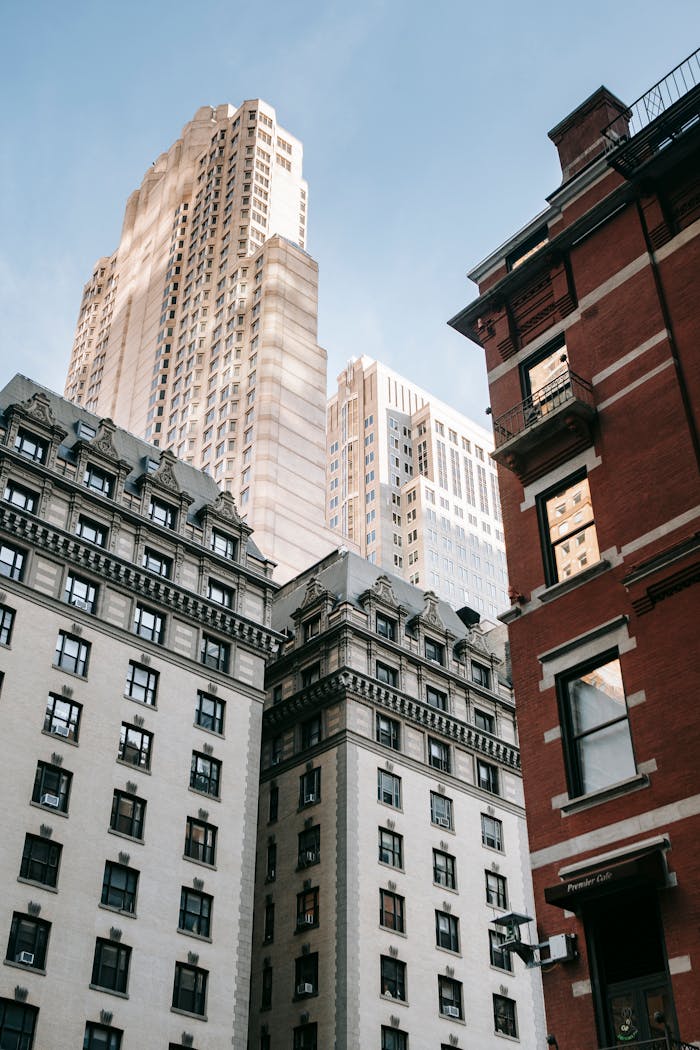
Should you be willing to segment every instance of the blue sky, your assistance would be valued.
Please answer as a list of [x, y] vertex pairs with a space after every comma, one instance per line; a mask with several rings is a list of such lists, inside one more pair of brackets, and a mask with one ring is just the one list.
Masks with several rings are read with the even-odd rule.
[[456, 0], [358, 0], [354, 3], [284, 0], [249, 5], [217, 0], [200, 5], [176, 0], [5, 1], [0, 18], [0, 77], [4, 102], [0, 142], [1, 214], [0, 265], [0, 384], [18, 370], [55, 389], [62, 389], [82, 287], [96, 259], [117, 247], [126, 199], [156, 156], [172, 143], [199, 106], [262, 97], [275, 106], [281, 124], [303, 141], [310, 196], [308, 248], [320, 265], [319, 340], [329, 353], [329, 388], [349, 357], [367, 352], [484, 424], [487, 395], [482, 353], [447, 327], [445, 321], [476, 294], [465, 272], [542, 208], [545, 196], [560, 182], [557, 155], [545, 133], [602, 83], [630, 103], [700, 44], [700, 4], [695, 0], [581, 3]]

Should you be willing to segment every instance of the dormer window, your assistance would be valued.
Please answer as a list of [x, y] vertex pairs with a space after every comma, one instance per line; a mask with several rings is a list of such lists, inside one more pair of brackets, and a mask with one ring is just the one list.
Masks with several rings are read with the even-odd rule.
[[48, 444], [33, 434], [29, 431], [20, 428], [15, 438], [14, 447], [17, 452], [28, 459], [40, 463], [45, 463], [48, 450]]
[[425, 653], [426, 659], [444, 666], [445, 662], [445, 646], [442, 644], [426, 637], [425, 642]]
[[310, 620], [306, 621], [303, 626], [303, 631], [304, 641], [308, 641], [316, 637], [320, 634], [321, 626], [321, 618], [320, 615]]
[[85, 470], [83, 481], [84, 485], [95, 492], [110, 498], [112, 497], [114, 489], [114, 477], [91, 464], [88, 464]]
[[490, 672], [487, 667], [472, 660], [471, 669], [471, 676], [473, 682], [487, 689], [490, 689]]
[[232, 537], [213, 528], [211, 539], [211, 550], [215, 553], [231, 560], [235, 560], [237, 553], [237, 541]]
[[177, 524], [177, 511], [173, 506], [156, 498], [151, 498], [148, 513], [149, 518], [156, 524], [169, 529], [175, 529]]
[[397, 624], [395, 620], [377, 612], [376, 617], [376, 630], [379, 635], [390, 641], [395, 642], [397, 637]]
[[95, 438], [97, 432], [95, 427], [81, 420], [76, 424], [76, 430], [79, 438], [85, 440], [91, 440]]

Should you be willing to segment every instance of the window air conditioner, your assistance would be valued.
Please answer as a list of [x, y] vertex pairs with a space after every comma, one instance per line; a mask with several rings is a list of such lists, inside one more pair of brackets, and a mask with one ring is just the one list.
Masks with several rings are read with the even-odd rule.
[[32, 966], [34, 963], [34, 954], [30, 952], [26, 951], [21, 951], [16, 957], [16, 961], [23, 964]]
[[446, 817], [439, 817], [435, 820], [437, 824], [443, 827], [449, 828], [451, 825], [450, 818]]
[[281, 761], [281, 756], [279, 755], [273, 755], [271, 758], [271, 765], [276, 765], [280, 763]]
[[314, 925], [315, 921], [315, 917], [313, 913], [306, 913], [302, 918], [302, 925]]
[[47, 793], [41, 796], [41, 804], [55, 808], [59, 808], [60, 804], [60, 797], [52, 794]]
[[76, 607], [84, 610], [89, 612], [89, 606], [88, 602], [83, 599], [79, 597], [73, 596], [70, 600], [70, 604]]
[[305, 852], [304, 858], [307, 863], [314, 863], [317, 859], [317, 855], [315, 850], [309, 850]]
[[315, 793], [308, 793], [304, 795], [304, 804], [308, 804], [316, 802], [316, 797]]
[[304, 995], [313, 993], [313, 985], [310, 983], [302, 983], [297, 986], [297, 995]]
[[58, 725], [53, 726], [51, 731], [56, 735], [64, 737], [69, 737], [70, 733], [70, 729], [66, 726], [58, 724]]
[[459, 1010], [456, 1006], [446, 1005], [443, 1008], [443, 1014], [447, 1016], [452, 1017], [459, 1018], [460, 1014]]

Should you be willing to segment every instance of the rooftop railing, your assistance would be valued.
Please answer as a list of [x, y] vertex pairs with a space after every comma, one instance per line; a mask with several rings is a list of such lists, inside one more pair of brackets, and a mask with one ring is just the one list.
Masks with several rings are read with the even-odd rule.
[[498, 449], [517, 436], [536, 427], [552, 413], [564, 405], [574, 401], [583, 402], [594, 409], [592, 385], [567, 368], [564, 373], [533, 393], [493, 421], [495, 447]]
[[640, 132], [679, 101], [700, 83], [700, 49], [697, 49], [630, 106], [625, 113], [618, 116], [601, 131], [607, 141], [609, 150], [614, 149]]

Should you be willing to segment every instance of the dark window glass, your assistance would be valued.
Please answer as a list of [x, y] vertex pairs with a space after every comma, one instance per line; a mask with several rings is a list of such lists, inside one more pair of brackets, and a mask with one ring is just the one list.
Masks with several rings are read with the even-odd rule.
[[203, 633], [200, 657], [202, 663], [209, 667], [224, 673], [228, 673], [230, 664], [230, 644], [226, 643]]
[[127, 674], [125, 692], [129, 698], [155, 707], [159, 673], [135, 662], [130, 660]]
[[304, 1024], [294, 1029], [293, 1038], [293, 1050], [318, 1050], [317, 1043], [317, 1025], [315, 1021], [312, 1023]]
[[126, 793], [116, 789], [114, 793], [110, 821], [110, 827], [120, 833], [139, 840], [143, 838], [144, 825], [146, 806], [146, 801], [131, 794]]
[[447, 694], [430, 686], [426, 686], [426, 701], [430, 706], [440, 710], [446, 711], [448, 707]]
[[303, 633], [304, 641], [309, 641], [320, 634], [321, 622], [321, 616], [317, 616], [303, 624]]
[[404, 962], [393, 957], [382, 955], [380, 960], [381, 980], [381, 994], [394, 999], [405, 1001], [406, 997], [406, 966]]
[[491, 965], [500, 969], [511, 972], [513, 967], [511, 953], [507, 951], [503, 951], [501, 946], [506, 940], [505, 934], [500, 931], [489, 930], [489, 953]]
[[102, 547], [106, 546], [107, 538], [107, 527], [101, 524], [81, 515], [79, 516], [76, 528], [76, 535], [89, 542]]
[[376, 630], [379, 635], [391, 641], [396, 641], [397, 633], [397, 626], [396, 621], [377, 612], [376, 617]]
[[486, 900], [488, 904], [502, 909], [506, 909], [508, 904], [507, 891], [507, 883], [506, 878], [492, 871], [485, 871], [486, 891]]
[[198, 691], [195, 715], [195, 723], [201, 727], [218, 734], [223, 734], [225, 702], [203, 691]]
[[175, 529], [177, 522], [177, 512], [174, 507], [156, 498], [150, 500], [148, 515], [151, 520], [155, 523], [169, 529]]
[[317, 926], [319, 922], [319, 890], [317, 886], [303, 891], [297, 894], [297, 907], [296, 928], [299, 930]]
[[264, 943], [271, 943], [274, 939], [275, 911], [275, 907], [274, 902], [268, 901], [265, 905], [263, 939]]
[[232, 609], [234, 606], [234, 595], [235, 593], [233, 589], [211, 578], [208, 580], [208, 590], [207, 595], [210, 600], [226, 608]]
[[38, 494], [26, 488], [11, 480], [7, 482], [4, 492], [4, 499], [14, 506], [29, 513], [35, 513], [38, 505]]
[[480, 788], [493, 794], [499, 794], [499, 773], [497, 767], [481, 760], [477, 760], [477, 783]]
[[95, 948], [91, 983], [96, 986], [117, 992], [126, 993], [131, 952], [131, 948], [120, 943], [97, 937]]
[[387, 890], [379, 889], [380, 905], [380, 912], [379, 919], [380, 925], [397, 932], [404, 933], [405, 929], [404, 921], [405, 901], [404, 897]]
[[9, 1050], [32, 1050], [34, 1043], [34, 1034], [38, 1009], [29, 1005], [8, 999], [0, 998], [0, 1046]]
[[278, 817], [279, 799], [279, 788], [275, 785], [270, 785], [269, 798], [268, 821], [271, 823], [277, 821]]
[[492, 714], [476, 709], [474, 711], [474, 723], [477, 728], [494, 735], [495, 729], [495, 719]]
[[301, 671], [301, 684], [302, 688], [305, 688], [320, 680], [321, 673], [320, 662], [317, 662], [305, 668]]
[[491, 848], [502, 851], [503, 847], [502, 822], [495, 818], [485, 814], [481, 814], [482, 843]]
[[463, 1018], [462, 1007], [462, 986], [461, 982], [446, 977], [438, 976], [439, 996], [439, 1007], [440, 1013], [444, 1016], [455, 1018]]
[[299, 833], [298, 838], [298, 867], [303, 868], [318, 863], [320, 859], [320, 825], [315, 825]]
[[72, 774], [61, 767], [38, 761], [33, 790], [32, 801], [53, 809], [67, 813], [72, 779]]
[[29, 967], [41, 970], [45, 969], [48, 941], [51, 924], [29, 915], [16, 912], [13, 915], [6, 956], [7, 960], [20, 963]]
[[303, 997], [309, 995], [315, 994], [319, 991], [318, 978], [318, 953], [311, 953], [298, 957], [295, 961], [295, 989], [296, 997]]
[[401, 778], [380, 768], [377, 772], [378, 774], [378, 800], [395, 808], [400, 808], [401, 804]]
[[135, 726], [123, 722], [121, 726], [118, 759], [145, 770], [150, 770], [152, 750], [153, 734]]
[[10, 644], [15, 615], [15, 610], [7, 606], [0, 604], [0, 644], [6, 645]]
[[64, 593], [64, 599], [67, 603], [80, 609], [91, 613], [95, 610], [97, 595], [97, 586], [89, 580], [71, 573], [66, 578]]
[[45, 838], [27, 834], [25, 838], [20, 870], [20, 877], [52, 887], [57, 887], [58, 873], [62, 849], [62, 845]]
[[221, 765], [220, 761], [209, 756], [198, 752], [192, 752], [190, 787], [196, 790], [216, 797], [220, 796]]
[[442, 851], [433, 849], [433, 879], [436, 884], [452, 889], [456, 889], [455, 858], [451, 855]]
[[379, 836], [379, 849], [378, 858], [380, 862], [399, 868], [403, 868], [403, 839], [401, 835], [380, 827], [378, 830]]
[[237, 541], [233, 538], [216, 530], [212, 530], [211, 549], [217, 554], [228, 559], [235, 560], [237, 555]]
[[379, 743], [395, 750], [400, 750], [400, 723], [396, 720], [387, 717], [377, 712], [376, 717], [376, 738]]
[[139, 872], [124, 865], [106, 861], [104, 872], [101, 900], [102, 904], [131, 914], [135, 912], [138, 880]]
[[277, 868], [277, 845], [273, 842], [268, 844], [266, 856], [266, 881], [270, 882], [275, 881]]
[[445, 646], [431, 639], [427, 638], [425, 640], [425, 653], [426, 659], [444, 666], [445, 660]]
[[192, 817], [187, 817], [185, 846], [184, 851], [186, 857], [214, 866], [216, 860], [216, 853], [217, 827], [206, 822]]
[[311, 747], [319, 743], [321, 739], [321, 716], [317, 715], [303, 722], [301, 726], [301, 745], [303, 749]]
[[380, 682], [391, 687], [397, 687], [398, 683], [398, 670], [394, 668], [379, 662], [376, 662], [376, 679]]
[[485, 688], [490, 688], [490, 670], [486, 667], [476, 662], [472, 661], [471, 666], [471, 673], [472, 681]]
[[449, 913], [436, 910], [435, 914], [436, 934], [436, 946], [455, 952], [459, 952], [459, 922], [458, 918]]
[[48, 450], [48, 443], [26, 430], [20, 428], [17, 433], [14, 444], [15, 450], [25, 457], [36, 462], [45, 463]]
[[176, 963], [175, 971], [172, 1006], [177, 1009], [203, 1016], [206, 1011], [206, 997], [208, 972], [200, 968], [182, 963]]
[[83, 481], [86, 487], [107, 497], [112, 497], [114, 489], [114, 477], [98, 468], [88, 463], [85, 471]]
[[142, 564], [145, 569], [167, 579], [172, 578], [173, 559], [154, 549], [145, 546], [143, 555]]
[[54, 664], [63, 670], [85, 677], [87, 673], [90, 645], [79, 638], [64, 631], [60, 631], [57, 639], [55, 653]]
[[211, 915], [213, 898], [209, 895], [183, 886], [181, 890], [179, 921], [179, 929], [205, 937], [209, 937], [211, 929]]
[[300, 808], [314, 804], [320, 800], [321, 768], [316, 768], [306, 772], [300, 776], [299, 804]]
[[163, 616], [155, 610], [141, 604], [137, 603], [135, 607], [133, 628], [135, 633], [145, 639], [150, 640], [159, 644], [163, 642], [165, 621]]
[[68, 700], [62, 696], [54, 694], [49, 694], [44, 720], [43, 730], [56, 735], [77, 742], [79, 735], [80, 720], [82, 709], [81, 705]]
[[122, 1043], [122, 1031], [118, 1029], [108, 1026], [91, 1022], [87, 1022], [84, 1037], [83, 1050], [120, 1050]]
[[518, 1034], [516, 1016], [516, 1005], [515, 1001], [502, 995], [493, 994], [494, 1027], [495, 1032], [516, 1038]]
[[408, 1050], [408, 1034], [401, 1030], [392, 1027], [382, 1026], [381, 1031], [381, 1050]]
[[0, 576], [4, 576], [11, 579], [19, 581], [23, 580], [26, 552], [7, 543], [3, 542], [0, 545]]
[[262, 974], [261, 991], [261, 1010], [268, 1010], [272, 1007], [273, 973], [272, 966], [267, 963], [263, 966]]

